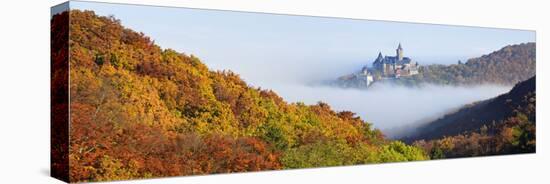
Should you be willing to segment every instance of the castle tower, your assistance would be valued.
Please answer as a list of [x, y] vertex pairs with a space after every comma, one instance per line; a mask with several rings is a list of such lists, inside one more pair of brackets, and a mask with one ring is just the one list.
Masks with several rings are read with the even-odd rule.
[[400, 42], [396, 51], [396, 57], [398, 58], [398, 62], [399, 61], [403, 60], [403, 50], [401, 45]]

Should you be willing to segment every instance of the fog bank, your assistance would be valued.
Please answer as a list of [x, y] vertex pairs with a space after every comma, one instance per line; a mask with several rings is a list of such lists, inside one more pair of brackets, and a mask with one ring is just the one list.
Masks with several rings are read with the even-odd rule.
[[405, 126], [409, 126], [437, 118], [452, 110], [456, 109], [466, 104], [495, 97], [510, 90], [512, 87], [502, 86], [490, 86], [490, 85], [470, 87], [441, 86], [429, 85], [419, 88], [414, 88], [384, 84], [378, 84], [366, 90], [352, 89], [346, 89], [329, 86], [316, 86], [289, 84], [273, 84], [262, 88], [268, 87], [272, 89], [289, 102], [303, 102], [307, 104], [314, 104], [320, 101], [326, 102], [334, 109], [338, 111], [348, 110], [357, 113], [360, 117], [383, 131], [387, 136], [391, 137], [396, 136], [393, 129]]

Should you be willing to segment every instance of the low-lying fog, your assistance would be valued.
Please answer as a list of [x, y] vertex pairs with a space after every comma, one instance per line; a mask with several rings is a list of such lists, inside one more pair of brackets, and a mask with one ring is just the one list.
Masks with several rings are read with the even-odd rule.
[[319, 101], [326, 102], [337, 111], [348, 110], [357, 113], [360, 117], [383, 131], [387, 136], [391, 137], [398, 136], [394, 130], [404, 126], [409, 126], [438, 118], [443, 115], [466, 104], [481, 100], [492, 98], [508, 91], [512, 87], [498, 86], [487, 86], [465, 87], [427, 85], [421, 88], [413, 88], [383, 84], [375, 85], [366, 90], [349, 89], [327, 86], [285, 85], [275, 85], [271, 87], [286, 100], [293, 102], [302, 101], [308, 104], [314, 104]]

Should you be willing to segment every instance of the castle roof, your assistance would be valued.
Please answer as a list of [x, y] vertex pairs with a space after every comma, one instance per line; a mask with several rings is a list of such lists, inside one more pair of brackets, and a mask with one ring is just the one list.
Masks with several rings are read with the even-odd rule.
[[403, 57], [403, 59], [401, 60], [397, 59], [399, 58], [395, 56], [385, 56], [385, 57], [379, 60], [378, 58], [375, 62], [375, 63], [379, 63], [378, 62], [385, 64], [399, 64], [397, 65], [407, 64], [411, 63], [411, 59], [408, 57]]

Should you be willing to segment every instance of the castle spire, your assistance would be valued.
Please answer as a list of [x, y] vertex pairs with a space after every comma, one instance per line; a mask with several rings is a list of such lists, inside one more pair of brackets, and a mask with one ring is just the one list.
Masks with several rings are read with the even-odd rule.
[[403, 60], [403, 50], [401, 44], [402, 43], [399, 43], [398, 48], [396, 50], [396, 56], [398, 60], [399, 61]]

